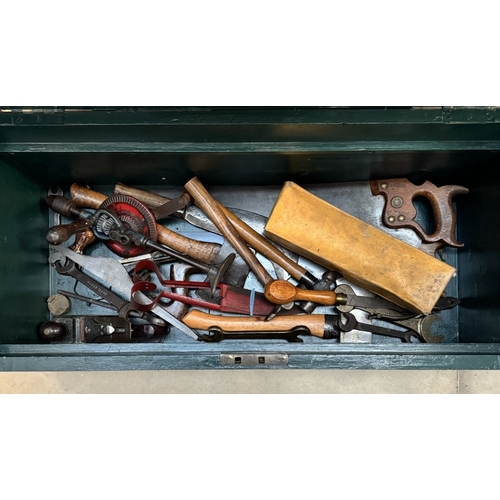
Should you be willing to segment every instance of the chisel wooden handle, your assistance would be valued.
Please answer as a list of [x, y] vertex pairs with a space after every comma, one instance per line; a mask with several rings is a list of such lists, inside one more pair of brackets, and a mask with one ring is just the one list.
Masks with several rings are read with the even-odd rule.
[[197, 206], [202, 209], [223, 235], [240, 255], [257, 277], [263, 285], [273, 280], [273, 279], [240, 237], [237, 231], [216, 202], [200, 182], [196, 176], [186, 183], [184, 187], [192, 197]]
[[275, 304], [281, 305], [296, 301], [309, 301], [324, 305], [336, 305], [338, 297], [335, 292], [326, 290], [304, 290], [296, 287], [287, 281], [283, 280], [276, 280], [268, 283], [265, 287], [265, 295], [266, 299]]
[[[312, 287], [316, 279], [304, 268], [289, 258], [247, 224], [225, 207], [217, 202], [218, 206], [226, 216], [237, 231], [240, 237], [249, 245], [267, 258], [280, 266], [298, 281], [302, 281], [307, 286]], [[143, 203], [150, 208], [155, 208], [169, 201], [169, 198], [125, 185], [121, 183], [117, 183], [113, 193], [132, 196]]]
[[[158, 241], [181, 253], [185, 254], [206, 264], [212, 264], [215, 260], [220, 249], [220, 245], [215, 243], [201, 242], [183, 236], [157, 223]], [[101, 193], [97, 192], [76, 184], [72, 184], [70, 188], [71, 197], [79, 207], [84, 207], [98, 209], [100, 206], [108, 197]]]
[[309, 330], [310, 334], [322, 338], [334, 338], [339, 335], [338, 320], [338, 316], [326, 315], [317, 315], [313, 314], [303, 315], [276, 316], [267, 322], [264, 316], [252, 317], [226, 316], [210, 314], [197, 310], [192, 310], [185, 315], [181, 320], [189, 327], [195, 329], [207, 330], [212, 327], [218, 327], [228, 332], [274, 332], [287, 331], [299, 326], [304, 326]]

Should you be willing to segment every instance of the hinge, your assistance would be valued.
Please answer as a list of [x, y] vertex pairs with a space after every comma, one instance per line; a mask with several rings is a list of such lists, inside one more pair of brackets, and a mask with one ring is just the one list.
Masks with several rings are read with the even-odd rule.
[[4, 108], [0, 110], [1, 112], [8, 113], [32, 114], [49, 114], [64, 113], [66, 109], [55, 107], [44, 107], [46, 108], [38, 107], [24, 107], [22, 108]]
[[21, 108], [15, 107], [10, 108], [0, 108], [0, 112], [5, 113], [35, 114], [39, 114], [52, 115], [60, 113], [85, 112], [90, 112], [95, 110], [92, 108], [81, 108], [49, 107], [25, 107]]
[[51, 124], [64, 124], [65, 118], [65, 108], [59, 107], [13, 107], [9, 109], [2, 109], [2, 112], [6, 113], [10, 113], [12, 125], [28, 125]]
[[221, 366], [288, 366], [288, 354], [282, 353], [269, 353], [220, 353], [220, 362]]

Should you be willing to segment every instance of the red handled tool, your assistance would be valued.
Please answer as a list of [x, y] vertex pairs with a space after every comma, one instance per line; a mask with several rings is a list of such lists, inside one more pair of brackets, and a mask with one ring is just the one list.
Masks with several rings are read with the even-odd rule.
[[[157, 305], [162, 298], [179, 301], [183, 303], [208, 309], [237, 314], [256, 315], [267, 315], [274, 311], [275, 305], [268, 301], [261, 293], [220, 283], [216, 287], [217, 292], [213, 302], [197, 299], [171, 291], [163, 290], [149, 303], [138, 302], [135, 298], [135, 292], [154, 292], [157, 288], [155, 283], [142, 280], [139, 275], [140, 272], [146, 270], [154, 273], [162, 285], [174, 289], [180, 288], [189, 289], [211, 289], [210, 282], [165, 280], [157, 265], [151, 260], [139, 261], [135, 268], [133, 279], [135, 283], [131, 291], [131, 301], [138, 310], [146, 311]], [[294, 313], [290, 309], [289, 313]]]

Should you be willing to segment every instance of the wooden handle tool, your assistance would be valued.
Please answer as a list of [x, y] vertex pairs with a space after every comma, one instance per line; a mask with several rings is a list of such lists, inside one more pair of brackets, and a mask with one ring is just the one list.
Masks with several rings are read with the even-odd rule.
[[275, 304], [281, 305], [296, 301], [308, 301], [324, 305], [335, 305], [339, 303], [340, 297], [335, 292], [327, 290], [306, 290], [297, 288], [290, 282], [283, 280], [276, 280], [266, 284], [264, 293], [267, 300]]
[[322, 338], [334, 338], [338, 337], [340, 331], [338, 325], [338, 316], [309, 314], [305, 315], [292, 315], [276, 316], [267, 322], [264, 316], [245, 317], [237, 316], [226, 316], [210, 314], [195, 309], [187, 313], [182, 319], [185, 324], [191, 328], [195, 329], [208, 330], [213, 327], [217, 327], [228, 332], [277, 332], [290, 330], [298, 326], [302, 326], [307, 328], [311, 335]]
[[155, 208], [160, 206], [171, 200], [169, 198], [136, 188], [117, 182], [114, 189], [114, 195], [119, 194], [124, 195], [131, 196], [143, 203], [150, 208]]
[[68, 240], [73, 236], [87, 231], [91, 225], [91, 221], [86, 219], [80, 218], [75, 220], [68, 224], [55, 226], [50, 228], [46, 233], [45, 237], [48, 242], [52, 245], [59, 245]]
[[88, 229], [82, 233], [77, 234], [74, 242], [69, 248], [75, 252], [83, 255], [83, 250], [88, 246], [95, 242], [97, 238], [94, 233], [91, 229]]
[[[168, 246], [176, 251], [187, 255], [192, 258], [207, 264], [213, 264], [220, 250], [220, 245], [215, 243], [201, 242], [183, 236], [157, 223], [158, 242]], [[72, 184], [70, 188], [71, 197], [79, 207], [84, 207], [98, 209], [100, 206], [108, 197], [101, 193], [97, 192], [76, 184]]]
[[[280, 266], [293, 277], [311, 289], [317, 279], [304, 268], [289, 258], [242, 220], [221, 204], [216, 201], [218, 206], [237, 231], [240, 237], [249, 245], [267, 258]], [[143, 203], [150, 208], [155, 208], [169, 201], [170, 199], [150, 192], [127, 186], [121, 183], [117, 183], [113, 193], [132, 196]]]
[[237, 231], [221, 209], [218, 203], [212, 197], [200, 182], [196, 176], [183, 186], [193, 198], [196, 205], [202, 209], [223, 235], [240, 255], [257, 277], [264, 286], [273, 279], [240, 237]]

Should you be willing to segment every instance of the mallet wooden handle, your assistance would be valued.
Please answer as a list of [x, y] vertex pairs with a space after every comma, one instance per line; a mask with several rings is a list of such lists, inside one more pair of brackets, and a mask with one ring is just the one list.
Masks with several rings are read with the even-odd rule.
[[[239, 235], [246, 243], [266, 257], [280, 266], [297, 280], [305, 279], [314, 280], [314, 276], [308, 276], [308, 271], [285, 255], [247, 224], [225, 207], [217, 202], [218, 206], [226, 216], [237, 231]], [[155, 208], [169, 201], [169, 198], [125, 185], [121, 183], [117, 183], [113, 193], [132, 196], [146, 205], [151, 208]]]
[[216, 326], [228, 332], [273, 332], [286, 331], [298, 326], [304, 326], [309, 330], [310, 334], [321, 338], [325, 336], [325, 315], [315, 315], [313, 314], [301, 315], [276, 316], [267, 322], [264, 316], [243, 317], [239, 316], [226, 316], [210, 314], [194, 309], [187, 313], [182, 319], [185, 324], [194, 329], [208, 330], [210, 328]]
[[[206, 264], [212, 264], [215, 260], [220, 249], [220, 245], [215, 243], [201, 242], [183, 236], [157, 223], [158, 241], [181, 253], [185, 254]], [[98, 209], [103, 202], [107, 199], [106, 195], [86, 188], [77, 184], [73, 184], [70, 188], [71, 197], [79, 207], [84, 207]]]
[[266, 299], [273, 303], [280, 305], [296, 301], [308, 301], [324, 305], [335, 305], [339, 299], [335, 292], [326, 290], [304, 290], [296, 287], [287, 281], [283, 280], [276, 280], [268, 283], [265, 287], [265, 295]]
[[242, 239], [258, 252], [259, 252], [267, 258], [280, 266], [292, 276], [298, 280], [302, 279], [308, 273], [306, 269], [290, 259], [238, 217], [231, 212], [224, 206], [217, 202], [218, 205], [221, 210], [235, 228]]
[[213, 223], [214, 223], [221, 233], [241, 256], [263, 285], [273, 280], [273, 279], [240, 237], [237, 231], [216, 202], [196, 177], [187, 182], [184, 187], [192, 197], [196, 205], [203, 210]]

